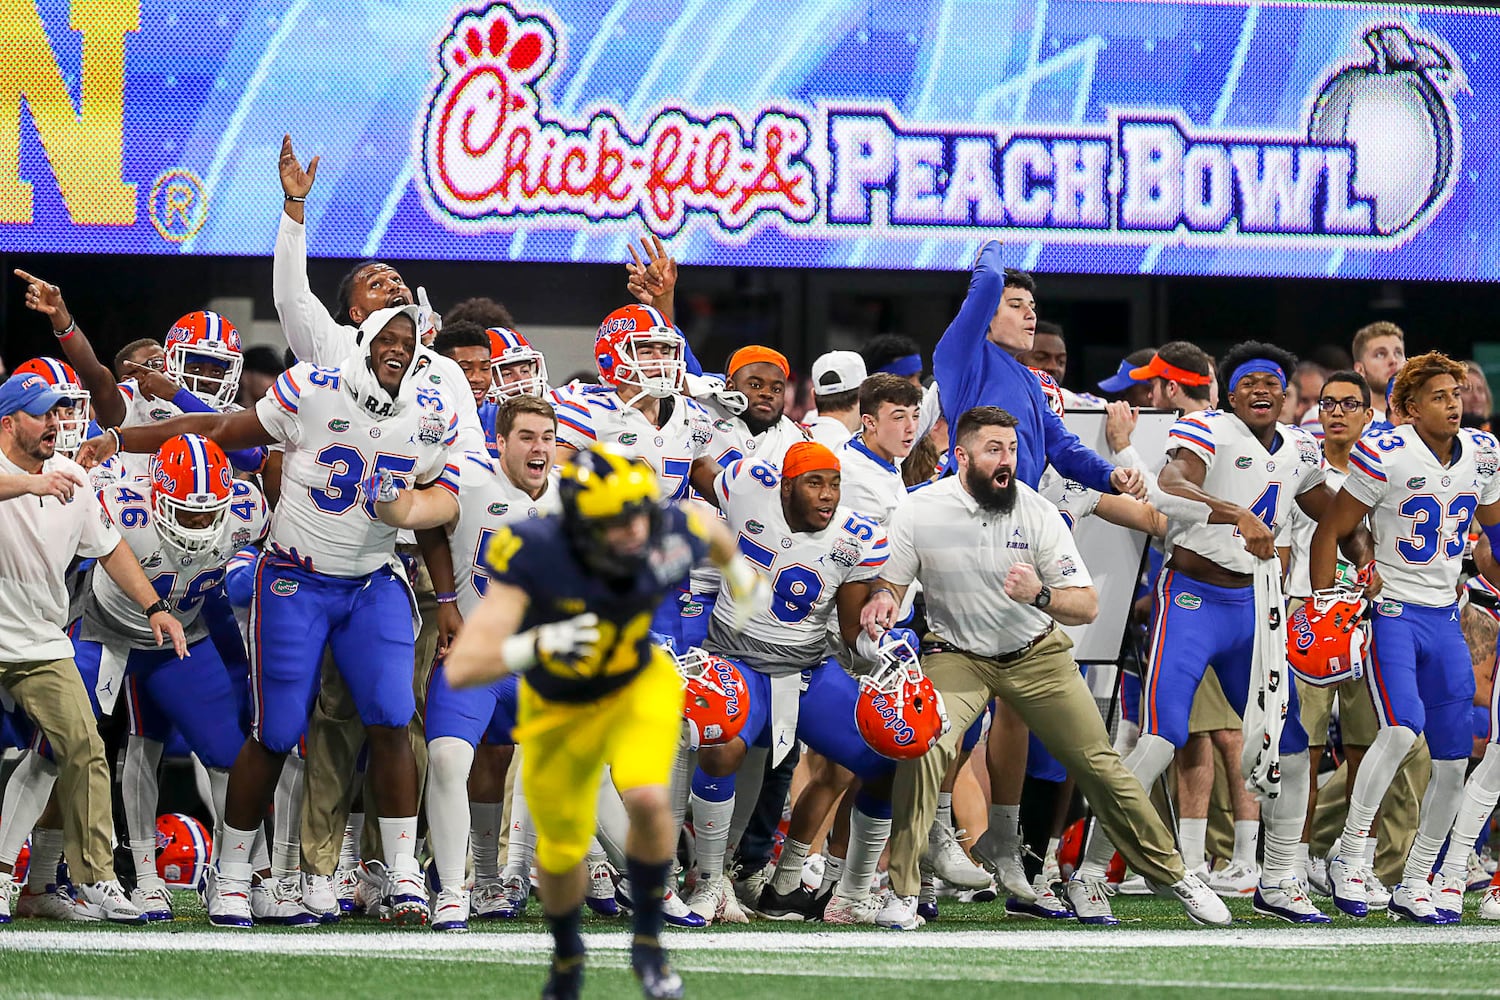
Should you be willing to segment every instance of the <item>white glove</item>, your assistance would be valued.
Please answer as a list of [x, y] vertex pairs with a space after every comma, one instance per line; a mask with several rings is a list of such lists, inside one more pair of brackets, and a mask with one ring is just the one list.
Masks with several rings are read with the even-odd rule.
[[442, 316], [433, 310], [424, 286], [419, 286], [417, 290], [417, 302], [419, 309], [417, 332], [419, 340], [425, 344], [431, 339], [430, 335], [434, 335], [442, 329]]
[[748, 401], [744, 394], [729, 389], [723, 380], [715, 376], [700, 376], [688, 374], [685, 378], [686, 394], [699, 401], [712, 400], [717, 402], [727, 411], [737, 416], [743, 413], [748, 407]]
[[949, 733], [951, 729], [951, 723], [947, 714], [944, 700], [940, 692], [934, 687], [934, 693], [936, 701], [936, 708], [941, 724], [941, 731], [940, 735], [945, 735]]
[[532, 668], [542, 656], [558, 659], [576, 658], [588, 652], [600, 639], [599, 619], [595, 613], [585, 613], [566, 620], [539, 625], [509, 638], [502, 644], [502, 658], [511, 672], [520, 673]]
[[379, 469], [368, 474], [360, 483], [360, 487], [365, 496], [374, 502], [387, 503], [395, 501], [399, 497], [400, 488], [396, 483], [392, 472], [388, 469]]
[[751, 619], [769, 609], [772, 595], [769, 581], [755, 570], [742, 558], [737, 555], [722, 570], [724, 580], [728, 585], [735, 612], [730, 627], [735, 634], [740, 634]]

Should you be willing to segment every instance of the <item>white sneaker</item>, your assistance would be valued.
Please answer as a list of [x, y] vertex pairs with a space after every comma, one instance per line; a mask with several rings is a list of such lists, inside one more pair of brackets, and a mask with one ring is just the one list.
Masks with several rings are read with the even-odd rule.
[[1500, 886], [1492, 885], [1485, 891], [1479, 907], [1479, 916], [1484, 920], [1500, 921]]
[[1119, 895], [1141, 896], [1152, 895], [1154, 892], [1143, 876], [1137, 873], [1132, 873], [1118, 884], [1116, 891]]
[[876, 925], [887, 929], [908, 930], [916, 929], [925, 923], [924, 918], [917, 912], [918, 896], [899, 896], [893, 892], [886, 894], [883, 905], [877, 914], [874, 921]]
[[1064, 885], [1064, 897], [1080, 923], [1095, 925], [1116, 925], [1120, 922], [1113, 916], [1108, 897], [1114, 892], [1103, 879], [1086, 879], [1076, 872]]
[[1371, 867], [1365, 867], [1362, 872], [1362, 878], [1366, 889], [1368, 905], [1371, 910], [1381, 910], [1388, 909], [1392, 894], [1392, 890], [1384, 885]]
[[802, 884], [815, 894], [822, 885], [826, 864], [825, 857], [821, 854], [814, 853], [809, 855], [804, 859], [801, 876]]
[[[742, 877], [732, 879], [733, 890], [743, 909], [754, 910], [758, 905], [764, 888], [768, 885], [775, 873], [776, 867], [773, 861], [758, 870]], [[818, 877], [821, 881], [821, 871]]]
[[1041, 873], [1032, 884], [1037, 898], [1032, 902], [1025, 902], [1014, 899], [1006, 899], [1005, 908], [1006, 915], [1035, 919], [1070, 919], [1073, 915], [1072, 911], [1057, 897], [1045, 875]]
[[862, 898], [855, 899], [841, 896], [836, 889], [824, 909], [824, 922], [828, 924], [843, 925], [874, 925], [884, 909], [885, 901], [883, 897], [872, 893]]
[[1467, 875], [1445, 876], [1440, 873], [1432, 879], [1431, 897], [1436, 910], [1446, 923], [1460, 923], [1463, 915], [1464, 895], [1467, 885]]
[[1340, 857], [1329, 858], [1328, 875], [1332, 895], [1336, 907], [1340, 912], [1357, 919], [1365, 919], [1370, 908], [1370, 899], [1363, 864], [1355, 862], [1347, 863]]
[[388, 919], [384, 900], [388, 878], [384, 864], [379, 861], [371, 861], [360, 865], [354, 870], [355, 878], [352, 900], [354, 909], [381, 919]]
[[50, 885], [42, 892], [21, 891], [15, 902], [12, 912], [19, 917], [46, 919], [64, 921], [82, 921], [90, 919], [81, 912], [75, 899], [64, 886]]
[[1210, 873], [1206, 881], [1207, 886], [1220, 896], [1230, 898], [1252, 897], [1260, 883], [1261, 875], [1260, 866], [1253, 862], [1238, 862], [1232, 861], [1223, 868]]
[[667, 923], [674, 926], [692, 928], [700, 928], [708, 926], [708, 922], [690, 909], [684, 899], [673, 888], [668, 887], [663, 898], [663, 916]]
[[172, 897], [168, 889], [164, 886], [145, 889], [138, 886], [130, 893], [130, 902], [144, 913], [148, 921], [171, 921], [174, 917]]
[[734, 923], [748, 923], [748, 917], [740, 906], [726, 875], [721, 874], [716, 877], [700, 877], [691, 895], [686, 902], [689, 910], [703, 919], [706, 925], [716, 921]]
[[142, 924], [146, 922], [146, 915], [130, 901], [117, 880], [113, 879], [76, 886], [78, 908], [86, 915], [86, 919], [103, 920], [127, 924]]
[[12, 922], [12, 906], [20, 892], [20, 888], [9, 873], [0, 874], [0, 924], [8, 924]]
[[1197, 924], [1209, 926], [1229, 926], [1233, 918], [1222, 900], [1203, 880], [1193, 873], [1187, 873], [1182, 880], [1172, 885], [1171, 889], [1183, 906], [1190, 919]]
[[[1000, 837], [991, 830], [987, 830], [978, 839], [973, 848], [974, 855], [982, 867], [977, 869], [986, 875], [991, 873], [1010, 896], [1028, 902], [1035, 899], [1035, 893], [1014, 848], [1008, 850], [1002, 843]], [[936, 873], [947, 881], [964, 888], [982, 889], [988, 885], [988, 879], [978, 884], [968, 881], [959, 881], [949, 877], [943, 870], [935, 867]], [[955, 839], [952, 846], [962, 855]], [[929, 845], [933, 841], [930, 834]]]
[[1295, 877], [1281, 881], [1275, 888], [1259, 884], [1253, 896], [1253, 909], [1257, 913], [1278, 918], [1290, 923], [1301, 924], [1331, 924], [1331, 919], [1320, 911], [1308, 898], [1299, 881]]
[[956, 888], [982, 888], [990, 883], [990, 873], [967, 856], [958, 842], [956, 831], [935, 820], [930, 828], [927, 846], [920, 861], [921, 870], [929, 872]]
[[1388, 916], [1393, 921], [1405, 920], [1410, 922], [1433, 925], [1447, 922], [1444, 918], [1438, 914], [1431, 897], [1431, 886], [1423, 881], [1409, 884], [1403, 882], [1393, 888], [1388, 906]]
[[1323, 857], [1309, 857], [1308, 866], [1308, 877], [1307, 884], [1312, 892], [1324, 897], [1329, 897], [1333, 895], [1329, 874], [1328, 858]]
[[358, 865], [350, 866], [340, 865], [334, 876], [334, 888], [338, 903], [339, 910], [343, 913], [352, 913], [357, 909], [356, 902], [356, 895], [359, 882], [359, 869]]
[[964, 903], [981, 903], [993, 901], [999, 897], [999, 889], [997, 884], [993, 879], [989, 886], [983, 889], [973, 890], [964, 889], [957, 893], [957, 901]]
[[381, 918], [402, 926], [424, 926], [429, 922], [430, 914], [427, 890], [422, 871], [414, 858], [408, 855], [401, 855], [387, 873], [387, 886], [385, 894], [385, 905], [388, 915]]
[[452, 889], [444, 887], [438, 894], [432, 917], [432, 927], [434, 931], [457, 932], [467, 932], [470, 907], [470, 897], [468, 892], [460, 888]]
[[288, 875], [262, 879], [253, 883], [251, 893], [251, 914], [254, 922], [277, 926], [294, 927], [312, 926], [318, 923], [318, 918], [304, 907], [301, 896], [301, 880], [299, 874], [293, 873]]
[[1482, 858], [1471, 850], [1466, 861], [1466, 867], [1465, 886], [1467, 891], [1479, 891], [1483, 889], [1489, 884], [1492, 873], [1488, 871]]
[[596, 861], [588, 865], [588, 886], [585, 898], [585, 902], [589, 909], [600, 915], [613, 917], [620, 915], [620, 908], [615, 898], [616, 883], [613, 870], [607, 861]]
[[337, 921], [341, 913], [338, 891], [334, 876], [303, 872], [302, 877], [302, 905], [321, 922], [327, 923]]

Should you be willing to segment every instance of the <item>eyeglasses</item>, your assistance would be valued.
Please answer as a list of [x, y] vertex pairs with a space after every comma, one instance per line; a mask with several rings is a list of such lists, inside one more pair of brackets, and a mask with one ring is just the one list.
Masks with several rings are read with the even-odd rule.
[[1345, 413], [1353, 413], [1366, 407], [1361, 399], [1351, 397], [1340, 399], [1329, 397], [1323, 397], [1318, 400], [1319, 410], [1326, 413], [1332, 413], [1340, 409]]

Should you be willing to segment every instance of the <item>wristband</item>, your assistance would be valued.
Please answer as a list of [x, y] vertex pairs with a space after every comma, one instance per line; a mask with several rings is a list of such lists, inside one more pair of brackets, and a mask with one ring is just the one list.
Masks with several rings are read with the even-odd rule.
[[1500, 562], [1500, 523], [1493, 525], [1480, 525], [1482, 533], [1490, 542], [1493, 558]]
[[170, 613], [171, 609], [170, 602], [164, 599], [160, 599], [143, 609], [148, 618], [153, 616], [158, 613]]
[[886, 593], [891, 595], [899, 604], [900, 600], [893, 588], [881, 586], [872, 588], [869, 592], [867, 600], [879, 593]]
[[285, 195], [285, 201], [291, 203], [297, 203], [301, 204], [306, 202], [306, 196], [301, 196]]
[[69, 323], [62, 331], [53, 331], [55, 336], [59, 342], [66, 340], [78, 332], [78, 326], [75, 318], [71, 318]]
[[115, 444], [115, 453], [123, 451], [123, 439], [117, 427], [109, 427], [106, 432], [113, 437]]
[[449, 604], [456, 603], [457, 598], [457, 594], [453, 592], [435, 593], [435, 599], [438, 604]]

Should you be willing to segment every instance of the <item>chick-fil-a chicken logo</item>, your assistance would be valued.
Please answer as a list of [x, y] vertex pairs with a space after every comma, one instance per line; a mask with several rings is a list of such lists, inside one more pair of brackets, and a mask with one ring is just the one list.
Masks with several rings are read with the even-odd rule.
[[764, 106], [751, 122], [732, 110], [660, 107], [636, 134], [618, 106], [600, 102], [580, 115], [548, 116], [548, 86], [563, 61], [565, 45], [558, 19], [550, 13], [518, 14], [509, 4], [499, 3], [461, 16], [439, 45], [439, 66], [421, 136], [424, 188], [431, 206], [460, 226], [501, 230], [516, 219], [556, 213], [584, 216], [594, 221], [641, 218], [657, 235], [673, 235], [695, 212], [711, 217], [723, 232], [741, 232], [758, 219], [812, 220], [818, 210], [813, 171], [804, 158], [809, 136], [808, 120], [796, 111]]

